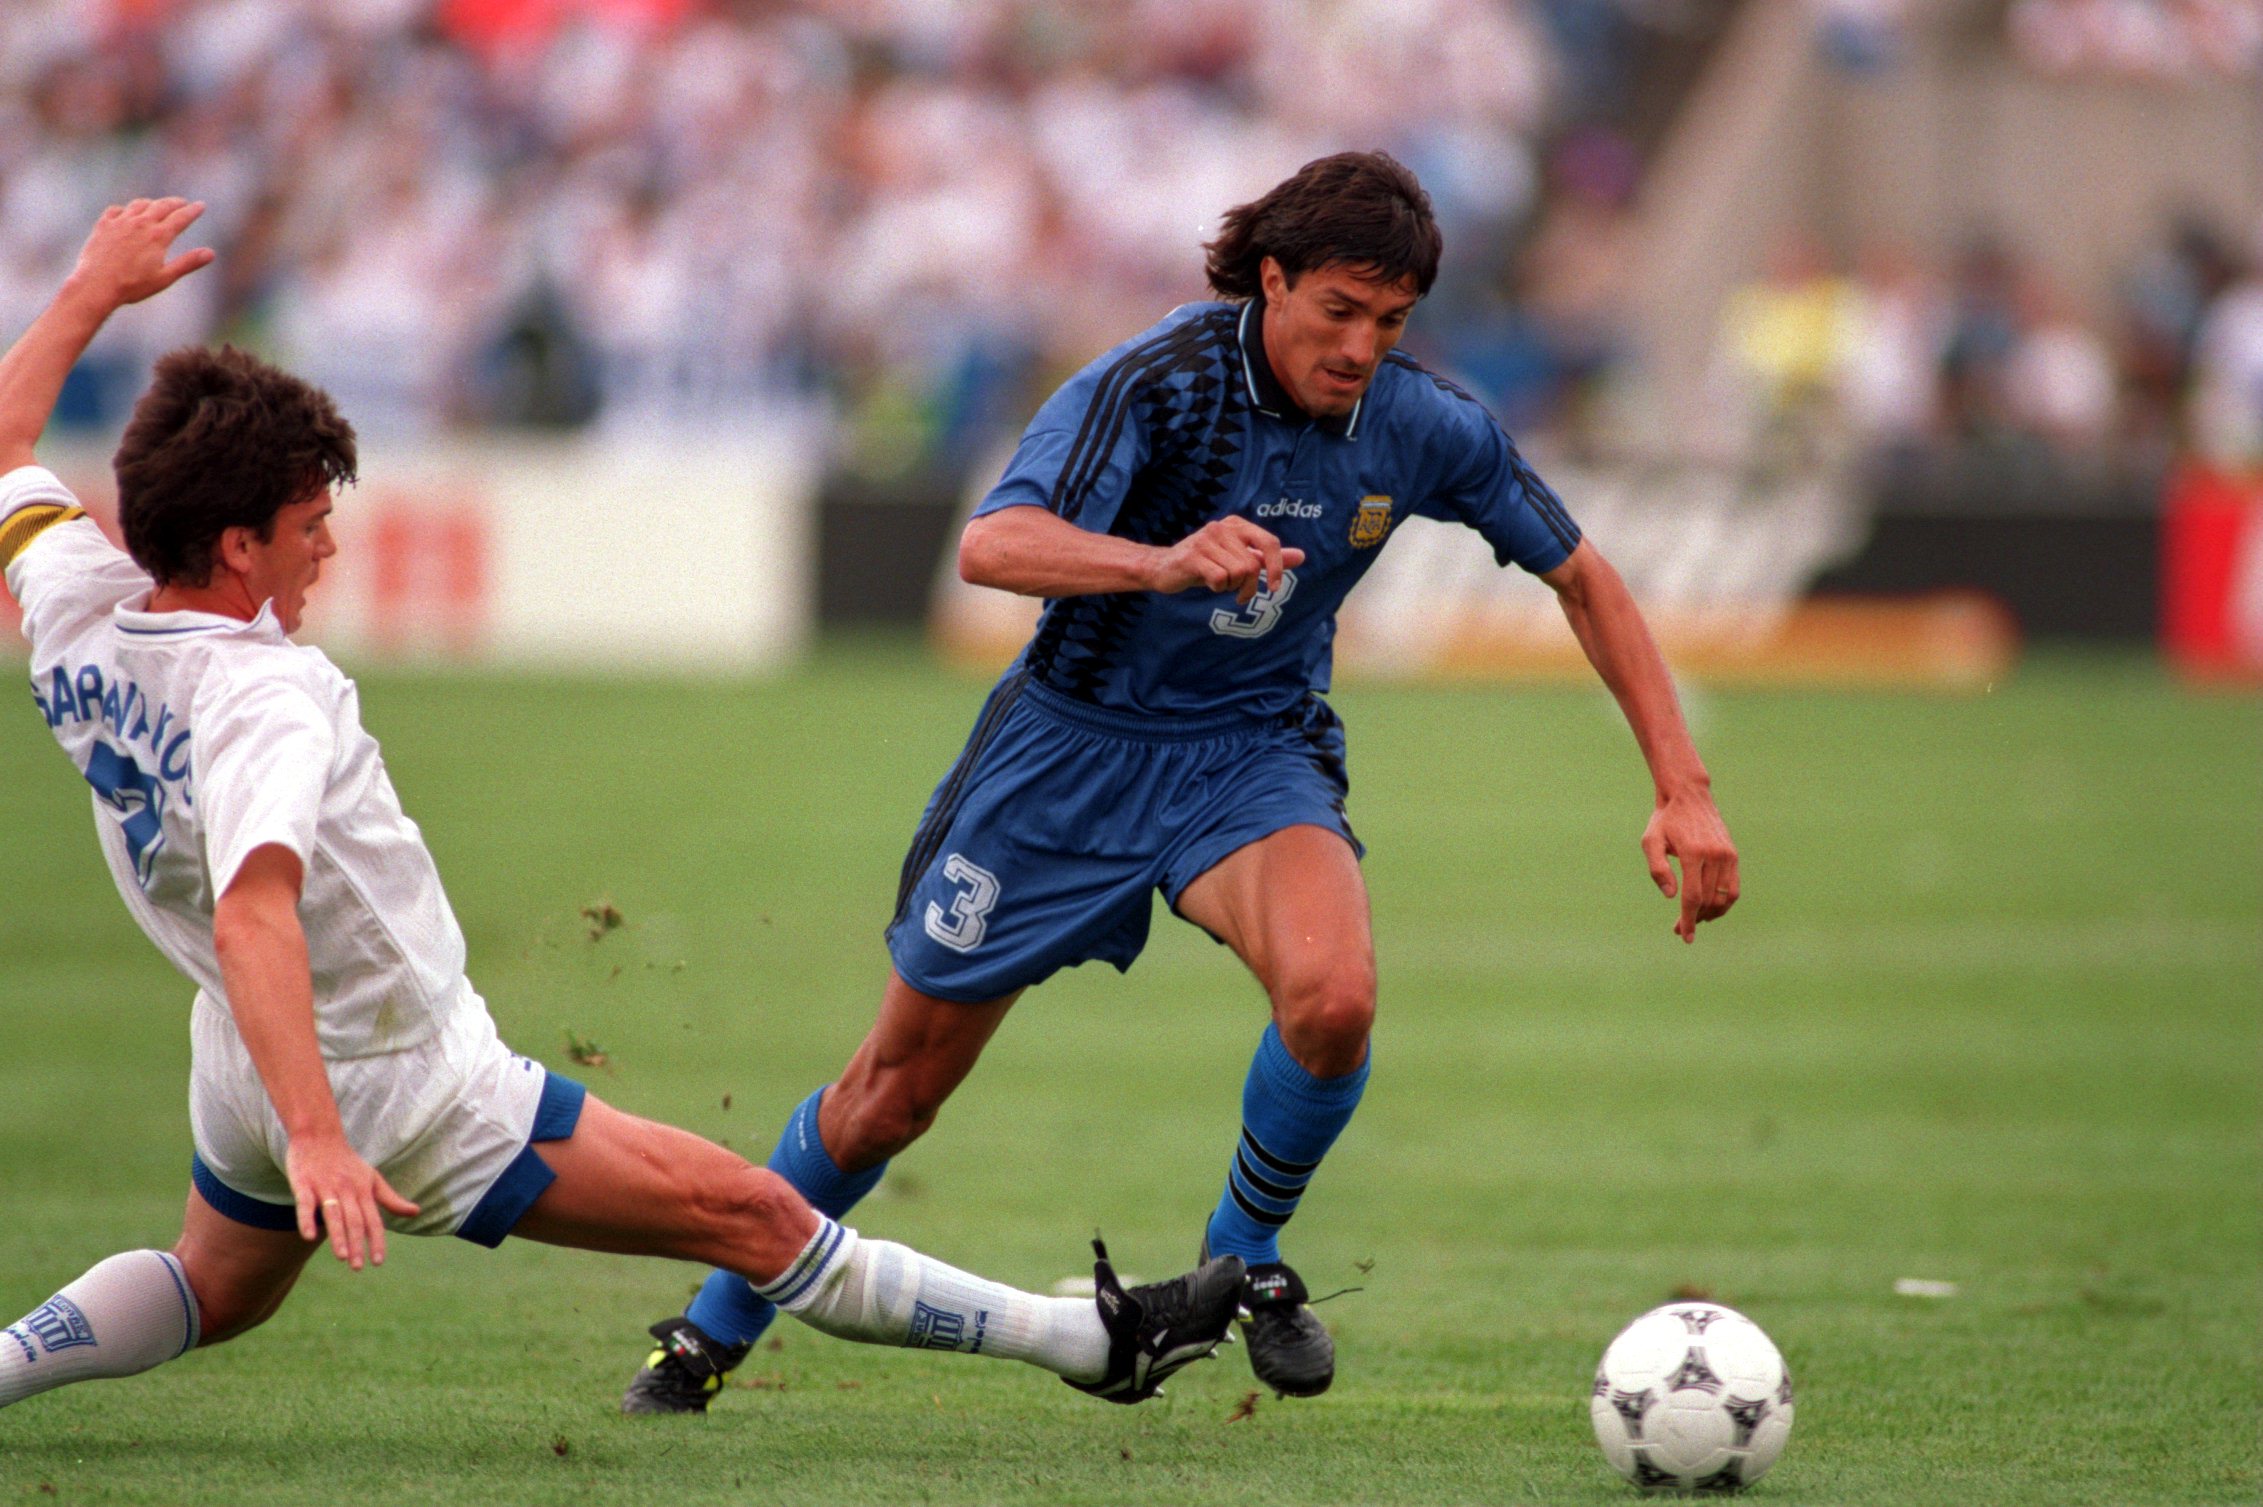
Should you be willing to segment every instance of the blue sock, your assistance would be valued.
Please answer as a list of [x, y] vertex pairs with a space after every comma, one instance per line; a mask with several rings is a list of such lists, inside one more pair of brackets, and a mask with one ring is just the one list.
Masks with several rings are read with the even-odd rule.
[[1210, 1256], [1235, 1254], [1252, 1265], [1279, 1261], [1278, 1233], [1295, 1211], [1309, 1181], [1356, 1108], [1367, 1081], [1373, 1051], [1352, 1073], [1332, 1079], [1317, 1079], [1293, 1059], [1274, 1025], [1267, 1025], [1245, 1083], [1240, 1143], [1223, 1194], [1206, 1230]]
[[[881, 1181], [887, 1166], [886, 1161], [856, 1174], [843, 1173], [827, 1152], [818, 1133], [818, 1112], [826, 1089], [819, 1088], [793, 1110], [767, 1165], [794, 1186], [821, 1213], [838, 1221]], [[749, 1344], [767, 1330], [777, 1311], [772, 1303], [758, 1295], [744, 1278], [728, 1271], [712, 1270], [685, 1316], [706, 1334], [727, 1345]]]

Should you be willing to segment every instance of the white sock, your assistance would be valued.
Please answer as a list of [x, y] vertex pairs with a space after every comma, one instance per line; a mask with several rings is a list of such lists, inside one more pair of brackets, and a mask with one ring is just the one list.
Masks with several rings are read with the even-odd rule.
[[896, 1243], [868, 1239], [822, 1216], [819, 1230], [782, 1276], [754, 1290], [801, 1320], [829, 1335], [863, 1342], [974, 1353], [1027, 1361], [1076, 1382], [1097, 1382], [1105, 1373], [1111, 1344], [1093, 1300], [1037, 1296], [969, 1274]]
[[200, 1313], [179, 1262], [169, 1254], [153, 1250], [138, 1250], [110, 1256], [0, 1334], [0, 1407], [74, 1381], [131, 1376], [181, 1355], [196, 1344]]

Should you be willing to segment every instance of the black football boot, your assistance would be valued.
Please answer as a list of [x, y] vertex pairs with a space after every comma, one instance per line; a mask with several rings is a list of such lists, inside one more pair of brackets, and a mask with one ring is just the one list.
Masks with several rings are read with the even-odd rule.
[[1160, 1383], [1187, 1363], [1210, 1355], [1225, 1336], [1242, 1303], [1244, 1263], [1234, 1256], [1206, 1262], [1192, 1273], [1165, 1281], [1124, 1289], [1111, 1266], [1103, 1242], [1095, 1238], [1095, 1302], [1112, 1343], [1107, 1372], [1097, 1383], [1068, 1383], [1078, 1389], [1113, 1402], [1134, 1404], [1160, 1392]]
[[659, 1343], [626, 1389], [619, 1408], [623, 1414], [704, 1414], [727, 1373], [743, 1362], [752, 1347], [748, 1344], [726, 1345], [710, 1336], [687, 1318], [679, 1316], [652, 1326], [650, 1333]]

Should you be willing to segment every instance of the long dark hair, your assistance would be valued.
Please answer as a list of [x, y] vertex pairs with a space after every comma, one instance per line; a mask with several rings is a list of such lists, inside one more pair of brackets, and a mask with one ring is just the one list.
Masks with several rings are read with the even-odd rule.
[[356, 435], [326, 392], [230, 345], [216, 350], [187, 346], [158, 360], [150, 388], [139, 398], [114, 457], [121, 528], [129, 554], [159, 584], [203, 585], [210, 579], [219, 537], [230, 526], [250, 527], [267, 540], [277, 512], [332, 485], [356, 479]]
[[1443, 241], [1427, 194], [1411, 171], [1383, 151], [1343, 152], [1313, 161], [1259, 198], [1226, 211], [1219, 236], [1205, 245], [1207, 280], [1220, 296], [1237, 301], [1259, 296], [1262, 259], [1273, 256], [1292, 281], [1306, 270], [1334, 264], [1355, 267], [1385, 284], [1413, 278], [1418, 295], [1427, 294], [1435, 280]]

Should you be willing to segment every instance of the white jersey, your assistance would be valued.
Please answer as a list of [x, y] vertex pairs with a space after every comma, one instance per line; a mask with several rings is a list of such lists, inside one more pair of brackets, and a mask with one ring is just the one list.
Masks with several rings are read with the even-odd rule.
[[355, 685], [316, 648], [292, 644], [265, 606], [251, 622], [198, 612], [146, 612], [152, 580], [76, 509], [76, 499], [48, 470], [27, 466], [0, 476], [0, 544], [8, 588], [22, 607], [35, 706], [90, 786], [101, 848], [128, 909], [155, 945], [217, 1005], [228, 1007], [213, 944], [213, 907], [253, 849], [277, 843], [299, 856], [304, 874], [299, 913], [310, 955], [317, 1037], [325, 1059], [349, 1059], [409, 1049], [446, 1028], [493, 1033], [464, 976], [465, 942], [417, 825], [404, 815], [374, 740], [360, 725]]

